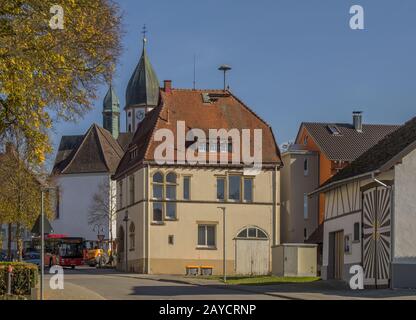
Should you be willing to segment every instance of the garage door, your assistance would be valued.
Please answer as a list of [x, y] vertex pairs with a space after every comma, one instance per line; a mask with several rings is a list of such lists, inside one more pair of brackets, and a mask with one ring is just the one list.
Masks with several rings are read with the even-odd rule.
[[236, 239], [236, 273], [243, 275], [265, 275], [269, 274], [270, 258], [270, 246], [268, 238], [264, 231], [254, 227], [249, 227], [239, 233], [238, 237]]

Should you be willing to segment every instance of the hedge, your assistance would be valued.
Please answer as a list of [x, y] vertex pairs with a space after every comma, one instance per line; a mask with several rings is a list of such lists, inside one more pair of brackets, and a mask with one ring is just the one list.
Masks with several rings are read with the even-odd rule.
[[10, 264], [13, 268], [12, 283], [12, 294], [21, 296], [30, 295], [31, 293], [31, 289], [35, 287], [38, 281], [38, 277], [39, 271], [37, 266], [33, 264], [17, 262], [0, 262], [0, 295], [3, 295], [7, 293], [7, 286], [8, 268]]

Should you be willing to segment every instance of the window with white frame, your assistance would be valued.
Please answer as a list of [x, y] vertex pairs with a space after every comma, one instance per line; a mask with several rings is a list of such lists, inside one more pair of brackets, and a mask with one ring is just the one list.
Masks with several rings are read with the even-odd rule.
[[241, 176], [239, 175], [230, 175], [228, 181], [228, 199], [234, 201], [241, 201]]
[[244, 193], [244, 202], [252, 202], [253, 200], [253, 179], [251, 178], [244, 178], [244, 187], [243, 185]]
[[168, 173], [166, 177], [160, 172], [156, 172], [153, 176], [152, 182], [153, 192], [152, 196], [154, 201], [153, 204], [153, 222], [162, 222], [164, 219], [169, 220], [176, 220], [176, 211], [177, 189], [177, 175], [173, 172]]
[[198, 225], [198, 246], [201, 247], [215, 247], [216, 245], [216, 226], [214, 225]]
[[217, 200], [222, 201], [226, 200], [225, 199], [225, 184], [226, 178], [224, 177], [217, 177]]
[[191, 177], [189, 176], [184, 176], [183, 179], [183, 199], [186, 200], [190, 200], [190, 189]]

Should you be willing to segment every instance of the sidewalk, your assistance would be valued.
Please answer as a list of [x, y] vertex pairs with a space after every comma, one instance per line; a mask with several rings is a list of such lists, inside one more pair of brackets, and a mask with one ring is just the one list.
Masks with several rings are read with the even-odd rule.
[[296, 283], [290, 284], [286, 283], [271, 285], [228, 285], [216, 280], [212, 280], [195, 277], [189, 277], [174, 275], [162, 275], [130, 274], [117, 273], [115, 276], [154, 280], [159, 281], [180, 283], [192, 285], [209, 286], [213, 286], [220, 287], [224, 289], [240, 290], [246, 292], [264, 294], [294, 300], [372, 300], [376, 299], [395, 300], [416, 300], [416, 289], [399, 289], [393, 290], [389, 289], [369, 290], [350, 290], [344, 282], [338, 281], [318, 281], [310, 283]]
[[81, 286], [76, 285], [69, 282], [66, 282], [64, 286], [64, 290], [53, 290], [48, 287], [50, 286], [45, 286], [45, 290], [44, 295], [45, 300], [105, 300], [105, 298], [95, 292]]

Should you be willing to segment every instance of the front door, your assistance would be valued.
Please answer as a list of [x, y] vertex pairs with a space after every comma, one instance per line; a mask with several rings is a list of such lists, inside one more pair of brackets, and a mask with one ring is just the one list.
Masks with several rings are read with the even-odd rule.
[[371, 286], [384, 286], [388, 285], [390, 274], [391, 230], [391, 189], [379, 186], [363, 191], [363, 212], [362, 235], [363, 256], [364, 284]]
[[333, 258], [334, 256], [333, 267], [333, 273], [334, 279], [339, 279], [339, 280], [343, 279], [344, 259], [344, 233], [343, 231], [339, 231], [334, 233], [334, 244], [333, 249], [334, 247], [334, 251]]

